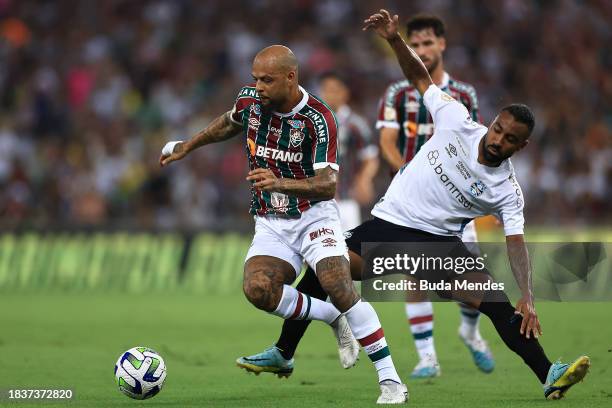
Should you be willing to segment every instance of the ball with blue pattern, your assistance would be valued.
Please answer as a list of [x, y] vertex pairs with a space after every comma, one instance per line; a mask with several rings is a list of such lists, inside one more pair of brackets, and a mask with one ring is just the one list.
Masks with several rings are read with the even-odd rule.
[[119, 358], [115, 366], [115, 377], [119, 390], [124, 394], [133, 399], [147, 399], [152, 397], [159, 393], [162, 388], [166, 378], [166, 366], [164, 360], [155, 350], [145, 347], [134, 347], [123, 353]]

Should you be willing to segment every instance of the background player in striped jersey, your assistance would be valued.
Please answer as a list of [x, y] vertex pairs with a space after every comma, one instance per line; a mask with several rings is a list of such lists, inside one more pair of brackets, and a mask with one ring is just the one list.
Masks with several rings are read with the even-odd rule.
[[335, 112], [338, 123], [338, 160], [342, 168], [338, 178], [336, 197], [340, 211], [341, 222], [344, 232], [361, 224], [361, 207], [369, 206], [375, 196], [373, 181], [379, 167], [378, 149], [373, 139], [373, 133], [367, 121], [350, 107], [350, 90], [345, 80], [339, 75], [331, 71], [321, 76], [319, 84], [319, 95], [330, 107]]
[[[376, 128], [380, 130], [380, 146], [382, 155], [395, 174], [405, 163], [409, 163], [427, 140], [433, 135], [434, 129], [433, 121], [416, 87], [407, 80], [403, 79], [392, 83], [386, 90], [380, 102]], [[479, 122], [478, 105], [475, 89], [472, 85], [459, 81], [448, 74], [444, 69], [443, 53], [446, 47], [445, 29], [443, 21], [436, 16], [420, 14], [410, 19], [407, 24], [408, 43], [421, 59], [435, 84], [465, 106], [473, 119]], [[422, 295], [410, 292], [405, 308], [419, 357], [419, 362], [411, 374], [412, 378], [425, 378], [441, 375], [433, 340], [433, 305]], [[470, 351], [474, 361], [481, 370], [488, 373], [494, 369], [494, 360], [486, 342], [482, 339], [478, 326], [480, 314], [477, 310], [465, 305], [460, 304], [461, 321], [459, 335]], [[477, 242], [476, 230], [473, 221], [465, 226], [462, 238], [464, 242]]]
[[[337, 204], [334, 200], [338, 168], [336, 148], [337, 142], [337, 126], [332, 110], [298, 85], [298, 61], [287, 47], [277, 45], [262, 49], [253, 60], [252, 73], [255, 83], [242, 88], [232, 110], [214, 120], [208, 127], [185, 142], [169, 142], [162, 151], [159, 163], [163, 166], [183, 158], [190, 152], [203, 145], [228, 139], [240, 133], [244, 135], [250, 170], [246, 179], [252, 182], [251, 212], [255, 217], [255, 235], [245, 261], [243, 289], [246, 297], [256, 307], [285, 319], [311, 319], [325, 321], [342, 335], [350, 337], [352, 332], [375, 365], [381, 390], [377, 403], [399, 403], [407, 401], [407, 389], [396, 372], [378, 317], [370, 304], [361, 300], [351, 281], [347, 248], [342, 235]], [[314, 270], [322, 287], [329, 296], [332, 303], [313, 298], [290, 286], [300, 271], [304, 261]], [[261, 367], [239, 358], [239, 366], [258, 372]], [[277, 349], [272, 348], [269, 359], [279, 357]], [[291, 374], [282, 371], [281, 366], [278, 374]]]

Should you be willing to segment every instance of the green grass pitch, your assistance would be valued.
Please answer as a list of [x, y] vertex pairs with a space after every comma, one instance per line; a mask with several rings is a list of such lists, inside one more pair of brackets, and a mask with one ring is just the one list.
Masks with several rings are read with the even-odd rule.
[[[0, 299], [0, 389], [15, 388], [73, 388], [75, 397], [71, 402], [46, 403], [42, 406], [109, 407], [123, 406], [204, 407], [272, 407], [373, 406], [379, 392], [373, 367], [363, 353], [357, 367], [344, 371], [337, 360], [334, 337], [329, 328], [318, 322], [312, 324], [297, 353], [295, 373], [287, 380], [267, 374], [257, 376], [246, 373], [235, 366], [235, 357], [256, 352], [275, 342], [282, 320], [251, 307], [238, 291], [228, 296], [166, 294], [161, 293], [144, 295], [41, 293], [1, 294]], [[541, 387], [535, 377], [516, 355], [506, 349], [486, 317], [481, 322], [482, 332], [491, 345], [497, 361], [496, 370], [488, 376], [477, 371], [467, 351], [456, 335], [459, 319], [458, 308], [452, 304], [436, 304], [434, 334], [442, 370], [441, 378], [423, 382], [409, 381], [408, 376], [417, 360], [401, 303], [376, 303], [392, 354], [401, 376], [407, 381], [410, 393], [409, 406], [422, 407], [597, 407], [612, 406], [612, 329], [609, 303], [536, 303], [545, 334], [541, 340], [549, 358], [567, 361], [585, 353], [592, 358], [592, 368], [584, 382], [571, 389], [563, 401], [544, 401]], [[114, 382], [113, 366], [120, 353], [131, 347], [140, 345], [155, 348], [164, 358], [169, 369], [165, 387], [159, 395], [148, 401], [131, 401], [118, 391]], [[0, 405], [41, 407], [41, 402], [8, 402], [5, 398]]]

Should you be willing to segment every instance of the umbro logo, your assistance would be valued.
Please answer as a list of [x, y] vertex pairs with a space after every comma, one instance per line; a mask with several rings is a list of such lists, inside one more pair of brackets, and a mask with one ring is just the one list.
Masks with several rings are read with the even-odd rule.
[[320, 241], [323, 243], [323, 247], [329, 247], [336, 246], [337, 241], [335, 239], [331, 238], [325, 238], [327, 239]]
[[249, 128], [255, 131], [257, 131], [260, 125], [260, 121], [257, 118], [251, 117], [248, 122], [249, 122]]

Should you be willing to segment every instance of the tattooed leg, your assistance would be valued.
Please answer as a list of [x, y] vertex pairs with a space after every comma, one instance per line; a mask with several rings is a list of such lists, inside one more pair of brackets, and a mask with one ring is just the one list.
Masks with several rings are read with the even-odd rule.
[[349, 261], [342, 256], [324, 258], [316, 264], [316, 273], [321, 285], [329, 296], [332, 303], [342, 312], [344, 312], [351, 308], [360, 298], [353, 284], [350, 273]]

